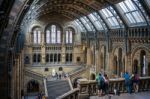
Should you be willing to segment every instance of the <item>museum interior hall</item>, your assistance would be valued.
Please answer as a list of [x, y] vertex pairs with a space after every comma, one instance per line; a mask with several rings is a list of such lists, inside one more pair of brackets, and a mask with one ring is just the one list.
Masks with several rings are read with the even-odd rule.
[[[124, 73], [127, 72], [130, 76], [135, 73], [140, 76], [139, 79], [139, 92], [146, 92], [147, 93], [145, 97], [150, 93], [150, 0], [0, 0], [0, 99], [99, 99], [97, 98], [92, 98], [98, 95], [98, 89], [96, 77], [100, 74], [107, 74], [109, 81], [109, 86], [108, 91], [113, 94], [115, 89], [117, 88], [121, 94], [128, 94], [125, 85]], [[124, 99], [122, 98], [111, 98], [114, 99]], [[137, 99], [143, 99], [143, 98], [134, 98]]]

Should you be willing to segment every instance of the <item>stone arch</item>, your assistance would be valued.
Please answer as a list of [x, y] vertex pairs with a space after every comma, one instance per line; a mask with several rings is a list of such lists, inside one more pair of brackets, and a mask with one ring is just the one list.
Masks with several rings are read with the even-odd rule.
[[150, 51], [147, 47], [143, 46], [138, 46], [140, 47], [137, 47], [132, 50], [131, 56], [132, 62], [131, 60], [132, 67], [134, 64], [134, 60], [137, 59], [138, 63], [138, 71], [137, 71], [140, 76], [148, 76], [149, 74], [149, 69], [148, 64], [150, 61]]
[[63, 28], [61, 24], [54, 22], [53, 22], [46, 24], [46, 26], [44, 28], [44, 34], [48, 28], [52, 25], [55, 25], [60, 28], [61, 32], [63, 32]]
[[122, 48], [124, 47], [118, 46], [116, 47], [112, 50], [112, 59], [111, 59], [113, 66], [112, 65], [113, 71], [113, 73], [118, 76], [122, 76], [122, 74], [125, 70], [125, 56], [124, 58], [125, 54], [123, 52], [124, 49]]
[[43, 27], [39, 24], [35, 24], [30, 27], [29, 28], [29, 32], [31, 32], [36, 28], [40, 28], [43, 33]]
[[138, 46], [140, 47], [136, 47], [132, 49], [131, 54], [132, 60], [135, 54], [138, 50], [144, 50], [149, 53], [150, 53], [150, 49], [144, 46]]
[[34, 79], [30, 80], [31, 81], [27, 82], [27, 93], [38, 93], [40, 90], [40, 85], [38, 81], [36, 80], [32, 80]]
[[[124, 48], [121, 46], [116, 46], [114, 49], [113, 47], [112, 54], [114, 57], [115, 53], [118, 53], [118, 51], [117, 51], [120, 47], [122, 50], [122, 52], [124, 52]], [[124, 53], [122, 53], [123, 55], [124, 57]]]
[[36, 29], [40, 29], [38, 30], [42, 31], [42, 28], [39, 26], [34, 26], [33, 28], [32, 26], [31, 32], [32, 32]]
[[74, 29], [73, 30], [74, 33], [78, 33], [76, 27], [72, 25], [68, 25], [64, 27], [64, 31], [65, 30], [68, 28]]

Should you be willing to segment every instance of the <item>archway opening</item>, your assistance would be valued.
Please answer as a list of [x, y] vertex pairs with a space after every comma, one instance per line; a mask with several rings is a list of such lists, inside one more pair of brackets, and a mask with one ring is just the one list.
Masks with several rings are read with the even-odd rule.
[[117, 66], [118, 68], [117, 63], [117, 56], [114, 56], [113, 61], [113, 65], [114, 69], [113, 67], [113, 72], [116, 76], [117, 74]]
[[123, 68], [122, 64], [123, 66], [122, 61], [122, 50], [123, 49], [119, 48], [118, 53], [118, 65], [117, 72], [118, 76], [121, 76], [121, 73], [123, 72]]
[[139, 72], [138, 67], [138, 61], [139, 60], [135, 59], [133, 65], [133, 73], [138, 73]]
[[35, 93], [39, 92], [39, 85], [38, 81], [34, 80], [32, 80], [28, 82], [27, 87], [27, 93]]
[[145, 69], [146, 65], [146, 52], [143, 50], [141, 50], [140, 55], [140, 75], [143, 76], [146, 74], [146, 67]]

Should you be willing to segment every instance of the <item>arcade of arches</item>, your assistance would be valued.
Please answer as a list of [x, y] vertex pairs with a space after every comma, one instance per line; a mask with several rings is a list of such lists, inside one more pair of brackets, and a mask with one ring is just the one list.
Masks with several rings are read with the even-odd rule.
[[85, 68], [86, 70], [74, 79], [72, 81], [78, 78], [83, 78], [95, 80], [97, 73], [104, 72], [108, 74], [110, 78], [122, 77], [123, 73], [127, 71], [131, 74], [137, 72], [141, 77], [150, 76], [150, 0], [0, 0], [0, 70], [0, 96], [4, 99], [21, 99], [20, 97], [25, 94], [43, 91], [44, 89], [42, 85], [41, 77], [45, 77], [49, 78], [57, 73], [71, 73], [74, 71]]

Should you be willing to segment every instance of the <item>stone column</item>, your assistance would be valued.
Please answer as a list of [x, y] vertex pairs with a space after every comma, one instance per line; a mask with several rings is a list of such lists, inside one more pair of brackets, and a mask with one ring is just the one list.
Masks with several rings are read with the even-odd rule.
[[114, 55], [113, 57], [112, 53], [109, 53], [109, 65], [108, 63], [109, 67], [108, 65], [109, 70], [108, 68], [109, 76], [112, 76], [114, 73], [114, 65], [113, 61]]
[[45, 38], [44, 33], [41, 33], [41, 64], [45, 65], [46, 61], [45, 63], [45, 52], [46, 54], [45, 49], [46, 49], [45, 42]]
[[[21, 57], [21, 70], [20, 71], [21, 71], [21, 76], [20, 77], [21, 77], [21, 95], [23, 95], [25, 93], [23, 91], [24, 90], [24, 50], [23, 49], [21, 55], [22, 57]], [[23, 93], [22, 92], [23, 92]]]
[[65, 64], [66, 60], [65, 61], [66, 55], [66, 49], [64, 43], [62, 46], [62, 52], [61, 63], [64, 64]]
[[96, 65], [95, 63], [96, 67], [96, 72], [99, 73], [100, 71], [100, 54], [98, 50], [97, 49], [95, 53], [95, 57]]
[[87, 48], [87, 65], [92, 65], [92, 59], [93, 61], [92, 52], [90, 48]]
[[125, 55], [125, 71], [130, 72], [128, 73], [132, 73], [132, 68], [131, 59], [131, 55], [127, 55], [126, 57]]

